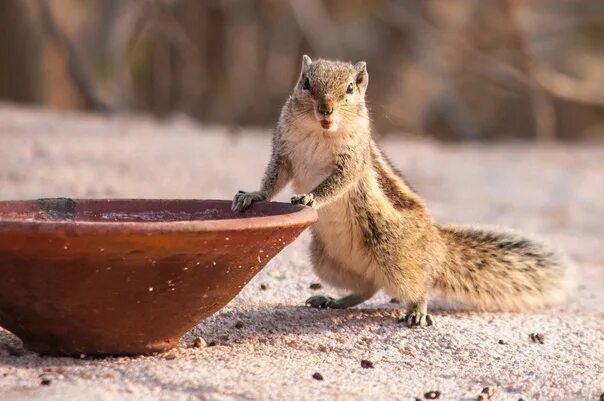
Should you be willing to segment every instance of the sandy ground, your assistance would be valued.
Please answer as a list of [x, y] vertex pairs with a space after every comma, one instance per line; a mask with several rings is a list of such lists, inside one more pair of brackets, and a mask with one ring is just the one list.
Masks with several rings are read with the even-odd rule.
[[[579, 288], [567, 306], [528, 314], [500, 314], [461, 312], [433, 305], [436, 326], [425, 329], [408, 329], [395, 321], [398, 305], [390, 303], [384, 294], [359, 307], [348, 311], [314, 311], [301, 306], [308, 296], [332, 289], [312, 290], [308, 286], [317, 280], [309, 267], [306, 250], [309, 237], [305, 234], [274, 259], [225, 309], [193, 329], [182, 341], [183, 346], [164, 355], [97, 359], [42, 357], [23, 349], [19, 339], [0, 329], [0, 400], [114, 400], [355, 399], [414, 400], [430, 390], [440, 391], [442, 400], [475, 400], [484, 386], [498, 387], [497, 400], [597, 400], [604, 391], [604, 147], [600, 145], [443, 145], [430, 142], [385, 140], [383, 146], [427, 200], [438, 221], [506, 225], [540, 234], [564, 248], [580, 266]], [[0, 109], [0, 199], [19, 199], [60, 196], [109, 197], [230, 198], [237, 189], [255, 189], [268, 156], [270, 139], [262, 132], [226, 134], [226, 129], [198, 126], [181, 117], [161, 124], [145, 118], [62, 115], [4, 105]], [[218, 345], [201, 349], [186, 348], [197, 334]], [[533, 331], [545, 334], [545, 344], [532, 343], [527, 336]], [[373, 361], [374, 369], [361, 368], [362, 359]], [[324, 381], [313, 380], [313, 372], [321, 372]], [[50, 385], [39, 384], [49, 378]]]

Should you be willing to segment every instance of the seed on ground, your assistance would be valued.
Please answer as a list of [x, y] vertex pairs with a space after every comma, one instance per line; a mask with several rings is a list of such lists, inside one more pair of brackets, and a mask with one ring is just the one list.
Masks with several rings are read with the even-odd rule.
[[539, 333], [531, 333], [530, 332], [529, 337], [533, 342], [541, 344], [544, 344], [545, 340], [545, 336], [543, 334]]
[[424, 398], [427, 399], [436, 399], [440, 398], [441, 392], [439, 391], [429, 391], [424, 394]]
[[312, 290], [316, 290], [321, 289], [323, 288], [322, 284], [318, 283], [311, 283], [309, 287]]
[[389, 303], [396, 304], [400, 303], [400, 301], [396, 298], [391, 298], [389, 302]]
[[477, 399], [479, 401], [489, 401], [493, 400], [497, 392], [496, 388], [488, 387], [484, 387], [481, 392]]
[[241, 322], [237, 322], [234, 327], [237, 329], [242, 329], [244, 326], [245, 325]]
[[202, 337], [198, 336], [193, 341], [192, 346], [196, 348], [203, 348], [207, 346], [207, 344], [205, 340]]
[[504, 340], [500, 339], [499, 341], [498, 339], [498, 344], [505, 345], [506, 343]]
[[265, 284], [261, 284], [260, 287], [261, 290], [267, 290], [268, 286]]
[[361, 360], [361, 366], [362, 368], [367, 369], [374, 368], [374, 363], [368, 360]]
[[51, 385], [52, 381], [50, 379], [46, 378], [45, 378], [41, 380], [40, 385], [47, 386]]
[[324, 379], [322, 375], [323, 374], [321, 374], [317, 372], [315, 372], [312, 376], [312, 378], [319, 381], [323, 381]]

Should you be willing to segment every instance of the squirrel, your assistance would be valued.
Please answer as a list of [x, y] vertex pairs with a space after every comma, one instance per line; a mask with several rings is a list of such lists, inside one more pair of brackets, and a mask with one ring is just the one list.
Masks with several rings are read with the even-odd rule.
[[372, 138], [368, 111], [365, 100], [369, 77], [366, 62], [351, 63], [319, 59], [314, 61], [304, 54], [298, 81], [282, 109], [272, 140], [272, 154], [259, 190], [255, 192], [240, 191], [233, 197], [233, 212], [245, 211], [253, 202], [270, 200], [291, 181], [296, 192], [290, 203], [315, 207], [320, 218], [311, 228], [310, 258], [315, 272], [321, 280], [336, 288], [349, 290], [350, 294], [338, 299], [321, 295], [309, 297], [305, 305], [317, 308], [348, 308], [361, 304], [382, 289], [408, 306], [403, 320], [408, 326], [431, 326], [435, 321], [427, 311], [428, 290], [436, 289], [444, 298], [481, 310], [496, 311], [519, 311], [564, 300], [570, 281], [570, 265], [562, 255], [538, 241], [512, 231], [436, 224], [423, 201], [383, 153]]

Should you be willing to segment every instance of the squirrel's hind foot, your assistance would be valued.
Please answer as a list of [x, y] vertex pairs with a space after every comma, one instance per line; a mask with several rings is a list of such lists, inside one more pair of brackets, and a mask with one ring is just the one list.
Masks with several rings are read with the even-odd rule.
[[366, 294], [357, 294], [355, 293], [336, 299], [328, 296], [320, 295], [313, 296], [307, 299], [305, 303], [306, 305], [314, 308], [329, 309], [343, 309], [350, 308], [356, 306], [369, 299], [373, 295], [374, 291], [370, 293]]
[[408, 313], [398, 321], [405, 323], [409, 328], [418, 327], [425, 327], [434, 325], [434, 320], [430, 314], [415, 311]]
[[335, 301], [336, 300], [332, 297], [321, 295], [315, 295], [317, 296], [312, 296], [308, 298], [305, 302], [305, 305], [314, 308], [322, 309], [331, 308], [331, 306]]

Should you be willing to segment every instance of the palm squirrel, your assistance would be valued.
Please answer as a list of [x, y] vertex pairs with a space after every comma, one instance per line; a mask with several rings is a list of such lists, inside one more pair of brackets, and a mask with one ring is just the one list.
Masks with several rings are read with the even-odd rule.
[[312, 228], [311, 259], [316, 274], [329, 285], [351, 291], [350, 295], [337, 299], [326, 296], [313, 296], [306, 301], [307, 305], [319, 308], [346, 308], [355, 306], [369, 299], [381, 288], [409, 306], [404, 321], [410, 326], [432, 325], [434, 320], [427, 312], [427, 289], [437, 289], [443, 297], [482, 310], [521, 310], [562, 300], [565, 295], [569, 277], [569, 266], [560, 255], [536, 241], [509, 231], [440, 225], [435, 223], [422, 200], [383, 154], [372, 138], [365, 98], [368, 82], [366, 62], [351, 63], [323, 60], [313, 61], [305, 54], [298, 82], [283, 107], [273, 136], [272, 155], [258, 192], [238, 191], [233, 200], [233, 211], [243, 211], [256, 201], [270, 200], [291, 181], [298, 195], [292, 197], [290, 202], [318, 208], [319, 220]]

